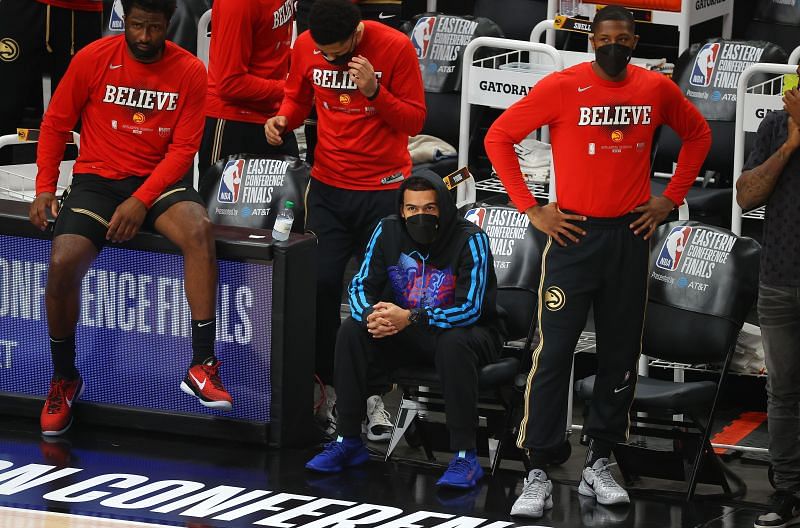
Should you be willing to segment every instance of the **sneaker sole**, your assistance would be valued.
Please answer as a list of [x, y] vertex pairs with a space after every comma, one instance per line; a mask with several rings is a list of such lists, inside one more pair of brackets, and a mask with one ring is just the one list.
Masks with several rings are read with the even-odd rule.
[[232, 410], [232, 403], [225, 401], [208, 401], [204, 399], [199, 395], [184, 381], [182, 381], [180, 387], [182, 391], [188, 395], [195, 397], [203, 406], [214, 409], [228, 411]]
[[373, 434], [369, 432], [367, 434], [367, 439], [374, 442], [388, 442], [391, 438], [391, 432], [386, 433], [378, 435]]
[[361, 465], [365, 463], [369, 460], [369, 453], [367, 452], [359, 458], [352, 460], [347, 464], [342, 466], [329, 467], [325, 468], [317, 466], [312, 465], [310, 462], [305, 465], [305, 468], [311, 470], [318, 472], [325, 473], [338, 473], [344, 470], [344, 469]]
[[510, 514], [512, 516], [518, 517], [539, 518], [543, 517], [546, 510], [552, 509], [554, 504], [553, 501], [552, 496], [548, 496], [546, 499], [542, 510], [538, 511], [522, 510], [517, 511], [512, 507]]
[[583, 479], [582, 479], [578, 489], [578, 493], [583, 496], [595, 498], [598, 503], [605, 506], [623, 504], [629, 504], [630, 501], [629, 497], [621, 497], [618, 499], [608, 499], [598, 496], [591, 486]]
[[461, 484], [445, 482], [437, 481], [436, 486], [444, 488], [465, 489], [471, 489], [477, 486], [478, 481], [479, 481], [483, 478], [484, 474], [483, 470], [479, 466], [479, 471], [477, 471], [475, 476], [469, 483], [465, 483]]
[[[56, 431], [46, 430], [42, 429], [41, 432], [42, 436], [51, 437], [59, 436], [67, 432], [71, 427], [74, 421], [74, 417], [72, 415], [69, 422], [66, 427], [60, 430]], [[81, 380], [81, 387], [77, 395], [73, 399], [73, 404], [78, 401], [84, 392], [85, 388], [85, 381]]]

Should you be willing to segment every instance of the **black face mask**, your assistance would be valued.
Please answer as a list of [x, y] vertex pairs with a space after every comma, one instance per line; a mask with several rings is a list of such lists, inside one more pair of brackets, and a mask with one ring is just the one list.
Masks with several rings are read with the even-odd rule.
[[348, 52], [343, 55], [337, 56], [330, 60], [327, 56], [323, 55], [323, 57], [326, 61], [332, 65], [342, 67], [347, 66], [352, 59], [354, 55], [355, 49], [355, 33], [352, 34], [351, 41], [351, 48]]
[[602, 70], [611, 77], [616, 77], [625, 69], [631, 58], [633, 52], [633, 48], [619, 44], [614, 43], [605, 45], [595, 49], [596, 61]]
[[411, 238], [417, 243], [423, 245], [429, 245], [435, 240], [438, 232], [438, 216], [429, 214], [419, 214], [410, 216], [405, 219], [406, 227]]

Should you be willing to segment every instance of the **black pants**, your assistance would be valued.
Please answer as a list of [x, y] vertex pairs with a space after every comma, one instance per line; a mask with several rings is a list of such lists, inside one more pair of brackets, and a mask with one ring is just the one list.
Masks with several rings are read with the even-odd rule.
[[207, 169], [219, 160], [224, 159], [233, 154], [248, 154], [265, 157], [288, 155], [298, 157], [298, 146], [294, 133], [290, 132], [284, 136], [284, 143], [279, 146], [273, 146], [268, 143], [265, 136], [263, 124], [259, 124], [207, 117], [198, 157], [198, 172], [202, 181]]
[[588, 232], [579, 242], [562, 247], [550, 239], [543, 252], [539, 299], [539, 320], [540, 344], [533, 353], [533, 365], [528, 378], [525, 410], [518, 438], [519, 447], [537, 450], [549, 450], [563, 443], [566, 427], [569, 383], [574, 351], [579, 337], [585, 325], [590, 305], [594, 307], [598, 367], [593, 398], [583, 432], [590, 437], [614, 443], [627, 440], [628, 417], [634, 394], [647, 296], [649, 243], [640, 236], [634, 235], [629, 225], [638, 215], [609, 219], [590, 219], [580, 225]]
[[306, 209], [307, 213], [306, 228], [318, 237], [317, 306], [316, 321], [316, 372], [325, 383], [329, 384], [333, 381], [334, 347], [341, 320], [340, 310], [342, 299], [344, 274], [348, 261], [354, 256], [359, 259], [363, 256], [367, 242], [379, 220], [388, 215], [399, 211], [396, 190], [376, 191], [354, 191], [332, 187], [312, 178], [307, 198]]
[[[5, 0], [0, 3], [0, 77], [3, 81], [0, 85], [0, 135], [15, 133], [22, 120], [26, 106], [42, 107], [42, 74], [47, 73], [51, 78], [51, 90], [55, 91], [57, 84], [64, 75], [74, 53], [101, 36], [102, 24], [102, 13], [77, 11], [51, 6], [28, 0]], [[11, 161], [10, 149], [1, 149], [0, 154], [4, 163]]]
[[388, 372], [400, 366], [434, 364], [440, 379], [445, 400], [446, 422], [450, 435], [450, 447], [453, 451], [474, 449], [476, 445], [478, 386], [478, 368], [497, 359], [502, 348], [501, 337], [493, 329], [477, 326], [449, 329], [436, 333], [415, 327], [409, 327], [396, 335], [375, 340], [356, 320], [349, 318], [342, 325], [337, 337], [335, 374], [337, 397], [337, 429], [341, 436], [358, 436], [361, 432], [361, 424], [365, 416], [365, 401], [368, 396], [368, 372], [379, 371]]

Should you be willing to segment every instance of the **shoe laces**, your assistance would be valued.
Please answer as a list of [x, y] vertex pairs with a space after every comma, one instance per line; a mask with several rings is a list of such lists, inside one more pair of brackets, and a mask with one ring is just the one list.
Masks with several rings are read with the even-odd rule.
[[221, 361], [217, 361], [209, 365], [203, 363], [202, 368], [205, 373], [215, 389], [224, 390], [223, 385], [218, 373], [219, 368], [221, 364]]
[[65, 402], [65, 387], [66, 381], [63, 379], [59, 379], [52, 382], [50, 390], [47, 397], [47, 412], [51, 414], [60, 412]]
[[384, 402], [379, 397], [375, 400], [377, 400], [370, 416], [370, 420], [373, 425], [378, 425], [391, 426], [393, 425], [390, 420], [391, 417], [389, 412], [385, 410]]
[[600, 484], [607, 487], [619, 487], [619, 484], [615, 480], [609, 468], [616, 465], [616, 463], [606, 463], [599, 468], [594, 471], [596, 478], [600, 480]]
[[469, 476], [470, 471], [472, 468], [472, 463], [468, 459], [464, 457], [456, 456], [450, 461], [447, 472], [450, 473], [454, 473], [460, 476], [465, 478]]
[[338, 457], [346, 454], [346, 449], [343, 442], [340, 442], [335, 440], [330, 442], [329, 442], [324, 445], [324, 454], [330, 456], [334, 456]]

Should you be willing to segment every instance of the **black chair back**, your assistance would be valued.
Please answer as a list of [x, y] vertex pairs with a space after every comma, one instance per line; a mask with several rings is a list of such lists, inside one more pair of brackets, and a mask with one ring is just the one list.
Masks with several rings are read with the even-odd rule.
[[529, 336], [536, 316], [542, 250], [544, 246], [543, 237], [530, 223], [526, 215], [519, 213], [513, 208], [497, 206], [483, 206], [470, 209], [464, 216], [480, 226], [488, 235], [494, 260], [498, 286], [497, 305], [505, 312], [509, 340], [521, 339]]
[[216, 224], [237, 226], [261, 229], [272, 229], [275, 219], [287, 200], [293, 201], [294, 221], [291, 232], [303, 233], [305, 228], [305, 194], [310, 178], [311, 167], [303, 161], [290, 156], [278, 157], [274, 159], [259, 158], [247, 155], [234, 155], [215, 163], [200, 177], [199, 192], [207, 204], [207, 211], [212, 222]]
[[679, 221], [660, 226], [651, 244], [651, 266], [649, 297], [644, 335], [644, 351], [649, 356], [670, 361], [693, 364], [723, 361], [733, 345], [756, 296], [758, 287], [759, 244], [750, 238], [740, 237], [725, 229], [692, 221]]

